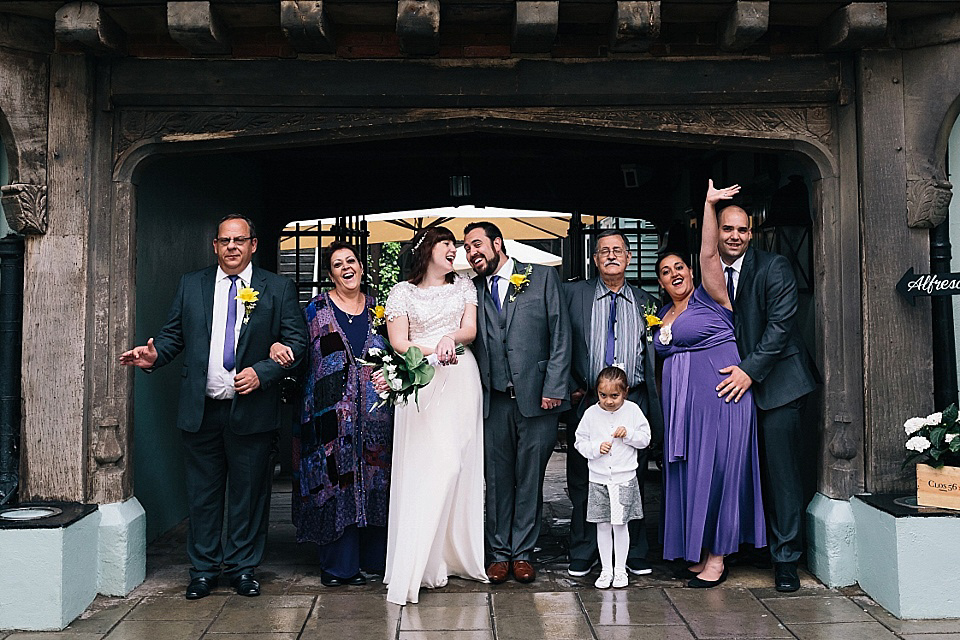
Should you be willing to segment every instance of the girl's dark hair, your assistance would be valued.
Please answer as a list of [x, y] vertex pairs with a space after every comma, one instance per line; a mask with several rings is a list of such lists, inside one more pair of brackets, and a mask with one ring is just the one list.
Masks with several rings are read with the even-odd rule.
[[671, 256], [675, 256], [679, 258], [689, 267], [689, 263], [686, 257], [680, 253], [676, 251], [667, 251], [658, 255], [658, 257], [655, 266], [655, 273], [659, 279], [659, 269], [663, 261], [667, 258]]
[[607, 381], [617, 384], [626, 393], [629, 389], [627, 375], [623, 370], [618, 367], [610, 366], [606, 366], [599, 374], [596, 383], [597, 388], [600, 386], [601, 381]]
[[340, 241], [334, 241], [327, 247], [325, 264], [328, 274], [331, 269], [333, 254], [342, 249], [346, 249], [352, 252], [359, 263], [363, 266], [357, 249], [354, 245], [348, 242]]
[[[452, 232], [444, 226], [434, 226], [426, 229], [417, 234], [413, 240], [412, 250], [413, 264], [408, 281], [417, 286], [425, 277], [434, 246], [440, 242], [445, 241], [455, 242], [455, 238]], [[446, 283], [453, 283], [456, 273], [452, 271], [446, 275]]]

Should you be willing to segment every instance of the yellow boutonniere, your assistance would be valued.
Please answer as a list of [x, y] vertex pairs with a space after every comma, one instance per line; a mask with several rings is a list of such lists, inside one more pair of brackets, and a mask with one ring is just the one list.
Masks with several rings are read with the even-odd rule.
[[385, 316], [385, 309], [383, 305], [378, 305], [370, 309], [370, 311], [372, 318], [372, 323], [374, 328], [380, 327], [384, 324]]
[[516, 297], [524, 291], [530, 282], [529, 277], [532, 273], [532, 265], [528, 265], [523, 273], [514, 274], [509, 277], [509, 282], [513, 285], [514, 289], [509, 299], [510, 302], [515, 301]]
[[652, 302], [648, 302], [644, 307], [643, 311], [646, 325], [646, 333], [647, 343], [652, 342], [653, 336], [653, 329], [663, 326], [662, 320], [656, 314], [656, 307]]
[[258, 300], [259, 292], [250, 287], [242, 287], [239, 291], [235, 299], [242, 302], [245, 310], [243, 324], [247, 324], [251, 314], [255, 308]]

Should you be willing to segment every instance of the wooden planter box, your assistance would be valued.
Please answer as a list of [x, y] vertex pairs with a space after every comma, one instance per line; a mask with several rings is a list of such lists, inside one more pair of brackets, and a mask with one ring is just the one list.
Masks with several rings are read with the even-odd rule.
[[917, 465], [917, 501], [919, 505], [960, 510], [960, 467], [943, 466], [940, 470], [923, 463]]

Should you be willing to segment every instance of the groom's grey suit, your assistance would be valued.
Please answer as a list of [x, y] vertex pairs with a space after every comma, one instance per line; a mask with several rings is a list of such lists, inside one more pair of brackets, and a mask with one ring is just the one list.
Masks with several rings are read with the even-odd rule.
[[[483, 276], [474, 277], [478, 293], [478, 332], [474, 345], [484, 391], [484, 428], [486, 499], [486, 541], [491, 562], [530, 561], [539, 532], [542, 509], [542, 486], [547, 462], [556, 442], [559, 414], [569, 407], [568, 396], [570, 349], [566, 311], [561, 295], [559, 277], [554, 269], [533, 264], [528, 285], [519, 294], [511, 284], [499, 313]], [[541, 403], [544, 397], [564, 400], [553, 410], [542, 410]], [[523, 273], [528, 265], [514, 262], [514, 273]]]

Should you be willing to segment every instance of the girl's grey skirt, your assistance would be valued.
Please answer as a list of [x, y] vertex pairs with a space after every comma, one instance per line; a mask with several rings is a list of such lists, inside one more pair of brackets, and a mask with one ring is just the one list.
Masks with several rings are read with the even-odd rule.
[[616, 525], [625, 524], [631, 520], [644, 518], [637, 477], [633, 476], [628, 482], [616, 485], [607, 485], [590, 482], [588, 490], [587, 515], [587, 521], [594, 523], [608, 523]]

